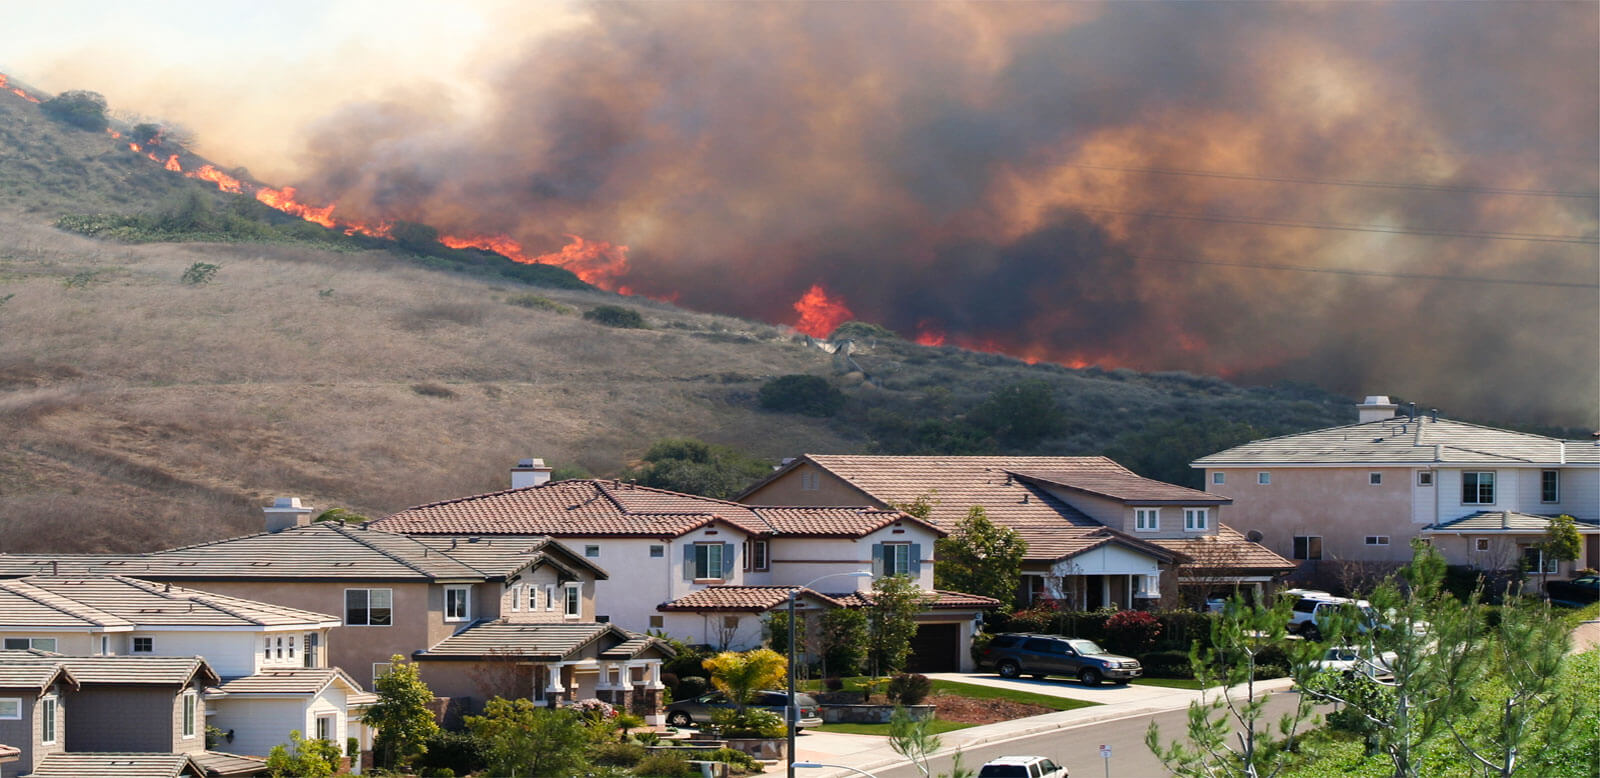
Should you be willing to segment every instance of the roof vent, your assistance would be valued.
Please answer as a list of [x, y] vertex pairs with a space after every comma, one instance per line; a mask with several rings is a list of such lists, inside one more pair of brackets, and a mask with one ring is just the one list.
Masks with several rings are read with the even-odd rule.
[[1365, 398], [1363, 402], [1356, 406], [1358, 414], [1358, 423], [1366, 423], [1376, 421], [1382, 421], [1393, 417], [1398, 406], [1390, 401], [1388, 396], [1373, 395]]

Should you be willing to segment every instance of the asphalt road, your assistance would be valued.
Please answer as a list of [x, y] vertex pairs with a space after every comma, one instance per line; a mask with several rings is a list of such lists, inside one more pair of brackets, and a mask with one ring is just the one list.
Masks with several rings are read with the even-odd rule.
[[[1137, 715], [1125, 719], [1095, 723], [1023, 737], [1008, 741], [977, 746], [962, 752], [963, 766], [975, 770], [984, 762], [1003, 755], [1039, 755], [1049, 757], [1067, 768], [1073, 778], [1156, 778], [1170, 775], [1144, 744], [1145, 731], [1153, 719], [1161, 729], [1163, 743], [1186, 735], [1187, 711], [1181, 709], [1153, 715]], [[1267, 705], [1265, 720], [1271, 722], [1294, 709], [1298, 695], [1291, 691], [1272, 694]], [[908, 765], [873, 772], [879, 778], [920, 778], [920, 772]], [[951, 757], [941, 756], [931, 761], [931, 774], [949, 773], [951, 766]], [[1112, 754], [1109, 763], [1100, 756], [1101, 744], [1111, 746]]]

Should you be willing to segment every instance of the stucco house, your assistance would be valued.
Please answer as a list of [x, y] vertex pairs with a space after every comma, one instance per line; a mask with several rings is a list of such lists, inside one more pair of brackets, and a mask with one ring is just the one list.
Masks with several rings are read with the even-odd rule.
[[[1530, 568], [1565, 575], [1578, 568], [1600, 566], [1600, 441], [1566, 440], [1460, 422], [1408, 408], [1403, 412], [1385, 396], [1369, 396], [1357, 407], [1357, 423], [1248, 443], [1196, 459], [1191, 466], [1204, 470], [1206, 491], [1233, 499], [1230, 520], [1235, 527], [1260, 536], [1262, 544], [1306, 567], [1325, 561], [1396, 564], [1410, 560], [1413, 538], [1429, 539], [1452, 563], [1499, 569], [1527, 559]], [[1537, 543], [1554, 514], [1576, 517], [1585, 547], [1578, 561], [1558, 564], [1538, 558]]]
[[10, 744], [15, 753], [10, 761], [0, 761], [0, 778], [13, 778], [31, 773], [46, 756], [66, 751], [64, 699], [67, 692], [78, 688], [79, 682], [59, 663], [44, 665], [32, 663], [18, 664], [0, 662], [0, 742]]
[[993, 522], [1013, 529], [1028, 545], [1016, 599], [1022, 606], [1049, 599], [1080, 609], [1149, 607], [1159, 602], [1178, 603], [1181, 588], [1191, 588], [1200, 599], [1214, 590], [1263, 587], [1293, 566], [1223, 525], [1220, 517], [1228, 498], [1140, 477], [1106, 457], [804, 455], [790, 460], [737, 498], [753, 506], [780, 504], [887, 507], [929, 498], [933, 506], [928, 519], [946, 532], [960, 523], [973, 507], [982, 507]]
[[[933, 541], [944, 534], [939, 528], [895, 510], [878, 507], [751, 506], [608, 480], [585, 479], [549, 482], [548, 473], [522, 466], [512, 471], [512, 489], [416, 506], [369, 523], [373, 529], [406, 534], [438, 549], [461, 548], [474, 542], [515, 543], [543, 537], [556, 537], [612, 573], [596, 583], [595, 606], [601, 619], [633, 631], [662, 631], [680, 639], [721, 649], [744, 649], [762, 644], [762, 616], [772, 608], [728, 610], [698, 594], [709, 589], [724, 592], [761, 587], [804, 587], [812, 583], [823, 596], [805, 599], [811, 608], [836, 601], [840, 596], [871, 590], [873, 577], [906, 574], [931, 593]], [[929, 606], [919, 617], [920, 637], [928, 658], [939, 656], [939, 669], [962, 668], [976, 619], [992, 601], [959, 599], [960, 607]]]

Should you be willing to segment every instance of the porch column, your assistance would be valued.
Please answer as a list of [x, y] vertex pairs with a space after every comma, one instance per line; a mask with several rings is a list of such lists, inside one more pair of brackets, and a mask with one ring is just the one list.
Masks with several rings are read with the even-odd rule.
[[563, 667], [562, 663], [549, 663], [544, 666], [548, 677], [545, 692], [545, 697], [552, 700], [559, 699], [555, 696], [564, 693], [566, 689], [561, 682], [561, 678]]
[[1113, 601], [1111, 596], [1110, 575], [1100, 575], [1101, 592], [1100, 601], [1103, 606], [1111, 605]]
[[1132, 610], [1135, 590], [1135, 574], [1129, 574], [1125, 576], [1125, 609]]

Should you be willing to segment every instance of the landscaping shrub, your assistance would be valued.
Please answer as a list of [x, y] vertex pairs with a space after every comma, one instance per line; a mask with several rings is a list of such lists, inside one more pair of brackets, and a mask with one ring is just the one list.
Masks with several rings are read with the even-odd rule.
[[1132, 655], [1151, 650], [1161, 632], [1161, 626], [1157, 618], [1148, 612], [1140, 611], [1119, 611], [1106, 620], [1104, 627], [1109, 648], [1115, 652]]
[[728, 764], [734, 771], [740, 773], [761, 772], [764, 766], [758, 760], [746, 753], [737, 749], [723, 747], [704, 755], [704, 760], [722, 762]]
[[587, 311], [583, 314], [583, 318], [606, 326], [621, 328], [648, 329], [642, 316], [635, 310], [618, 306], [608, 305], [601, 305]]
[[415, 767], [424, 774], [440, 775], [447, 771], [456, 775], [467, 775], [484, 769], [488, 765], [482, 742], [468, 733], [445, 730], [441, 730], [428, 738], [425, 742], [426, 749], [414, 762]]
[[735, 709], [723, 709], [712, 711], [711, 718], [713, 723], [725, 737], [739, 737], [772, 738], [783, 737], [788, 731], [780, 714], [760, 708], [747, 708], [742, 712]]
[[1193, 673], [1188, 654], [1184, 651], [1167, 650], [1147, 652], [1138, 657], [1145, 676], [1161, 678], [1193, 678]]
[[601, 743], [590, 750], [589, 759], [593, 764], [602, 766], [633, 767], [645, 759], [648, 752], [644, 746], [632, 743]]
[[925, 676], [920, 674], [902, 673], [893, 677], [888, 684], [887, 695], [890, 700], [905, 705], [916, 705], [922, 702], [932, 691], [932, 681]]
[[833, 416], [844, 404], [845, 396], [824, 378], [803, 374], [791, 374], [774, 378], [763, 385], [759, 393], [759, 402], [762, 409], [784, 412], [791, 412], [816, 417]]
[[1210, 623], [1213, 615], [1190, 610], [1172, 610], [1157, 612], [1156, 617], [1161, 626], [1161, 631], [1157, 639], [1156, 648], [1166, 650], [1175, 650], [1186, 652], [1191, 644], [1198, 639], [1204, 647], [1210, 646]]
[[705, 694], [709, 684], [706, 678], [699, 676], [685, 676], [679, 680], [678, 686], [674, 692], [674, 698], [678, 700], [688, 700]]
[[686, 755], [679, 751], [657, 751], [647, 755], [633, 767], [633, 774], [642, 778], [688, 778], [694, 771]]
[[843, 679], [835, 675], [831, 675], [824, 679], [824, 686], [827, 691], [836, 692], [843, 690], [844, 686]]

